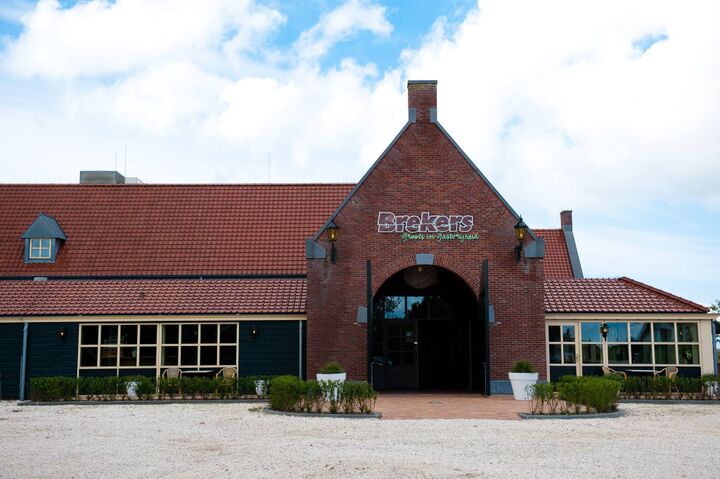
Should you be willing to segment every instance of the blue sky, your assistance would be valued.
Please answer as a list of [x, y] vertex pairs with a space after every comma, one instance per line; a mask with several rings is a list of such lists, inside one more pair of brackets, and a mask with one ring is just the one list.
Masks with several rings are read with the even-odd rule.
[[291, 2], [239, 0], [130, 0], [73, 2], [6, 0], [0, 4], [0, 179], [9, 182], [75, 182], [80, 169], [114, 169], [117, 154], [124, 172], [124, 151], [128, 151], [127, 174], [151, 182], [356, 182], [402, 126], [406, 117], [406, 80], [438, 79], [439, 120], [518, 212], [534, 227], [557, 227], [561, 209], [574, 209], [576, 235], [586, 276], [607, 277], [626, 275], [706, 304], [720, 296], [720, 187], [720, 49], [720, 6], [717, 2], [635, 1], [512, 0], [396, 2], [365, 0]]

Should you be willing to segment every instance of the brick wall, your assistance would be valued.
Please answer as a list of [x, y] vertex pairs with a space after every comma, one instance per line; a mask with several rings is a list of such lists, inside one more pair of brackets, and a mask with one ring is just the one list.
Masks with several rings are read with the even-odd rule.
[[[515, 260], [514, 216], [438, 127], [418, 111], [418, 121], [408, 127], [335, 218], [340, 230], [337, 242], [337, 263], [332, 265], [330, 260], [308, 260], [307, 343], [307, 373], [312, 377], [327, 360], [338, 360], [347, 368], [349, 379], [367, 379], [366, 326], [355, 323], [357, 307], [366, 305], [366, 260], [371, 259], [373, 266], [373, 292], [394, 273], [415, 263], [415, 253], [431, 253], [435, 255], [435, 263], [456, 273], [471, 287], [476, 296], [480, 294], [481, 266], [484, 258], [489, 258], [489, 279], [490, 301], [494, 306], [496, 324], [490, 327], [491, 380], [507, 379], [507, 373], [515, 360], [528, 359], [545, 378], [545, 343], [543, 297], [543, 260]], [[470, 214], [474, 216], [473, 233], [479, 233], [479, 240], [463, 242], [411, 241], [403, 243], [399, 234], [377, 233], [377, 216], [380, 211], [415, 214], [427, 211], [433, 214]], [[431, 108], [435, 97], [434, 88], [418, 88], [422, 96], [414, 97], [411, 84], [410, 103], [420, 110]], [[327, 239], [323, 234], [319, 241], [329, 250]]]

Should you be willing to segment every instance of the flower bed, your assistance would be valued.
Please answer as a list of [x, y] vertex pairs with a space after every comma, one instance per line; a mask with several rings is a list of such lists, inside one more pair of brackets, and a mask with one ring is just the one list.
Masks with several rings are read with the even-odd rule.
[[95, 400], [104, 401], [133, 399], [128, 393], [128, 383], [135, 383], [135, 391], [137, 399], [148, 400], [182, 399], [186, 400], [199, 399], [234, 399], [257, 398], [256, 381], [262, 380], [264, 386], [261, 397], [267, 397], [271, 376], [258, 376], [222, 379], [205, 377], [155, 378], [145, 376], [103, 377], [58, 377], [34, 378], [30, 380], [30, 397], [32, 401], [45, 402]]
[[617, 410], [618, 396], [620, 389], [620, 383], [614, 380], [597, 377], [584, 377], [566, 376], [556, 383], [542, 383], [529, 386], [531, 397], [528, 403], [531, 415], [573, 415], [610, 413]]
[[270, 406], [273, 410], [289, 412], [297, 412], [341, 414], [372, 414], [377, 398], [377, 394], [367, 382], [357, 381], [318, 381], [312, 380], [304, 381], [294, 376], [281, 376], [271, 379], [269, 395]]

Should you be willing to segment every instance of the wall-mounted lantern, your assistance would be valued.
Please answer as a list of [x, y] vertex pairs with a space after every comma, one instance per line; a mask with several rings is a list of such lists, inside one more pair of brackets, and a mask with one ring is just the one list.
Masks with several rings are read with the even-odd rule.
[[337, 239], [339, 227], [334, 221], [334, 218], [332, 218], [328, 224], [325, 229], [328, 238], [331, 243], [331, 250], [330, 255], [331, 263], [335, 264], [337, 254], [336, 252], [335, 243]]
[[607, 340], [607, 338], [609, 331], [609, 326], [607, 322], [603, 322], [601, 325], [600, 330], [602, 336], [604, 340]]
[[527, 226], [523, 220], [521, 216], [514, 228], [517, 241], [515, 249], [516, 262], [521, 259], [523, 243], [527, 232]]
[[58, 331], [57, 333], [59, 338], [61, 338], [61, 339], [66, 337], [67, 333], [66, 329], [63, 327], [61, 327]]
[[253, 338], [255, 338], [257, 337], [259, 333], [259, 328], [258, 330], [257, 326], [253, 325], [250, 331], [251, 334]]

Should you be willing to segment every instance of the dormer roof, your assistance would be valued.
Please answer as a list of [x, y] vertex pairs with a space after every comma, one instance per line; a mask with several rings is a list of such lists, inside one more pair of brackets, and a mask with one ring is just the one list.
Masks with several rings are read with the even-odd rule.
[[30, 226], [22, 235], [22, 239], [37, 238], [49, 238], [65, 240], [67, 239], [65, 234], [55, 218], [49, 215], [42, 213], [40, 213], [33, 223]]

